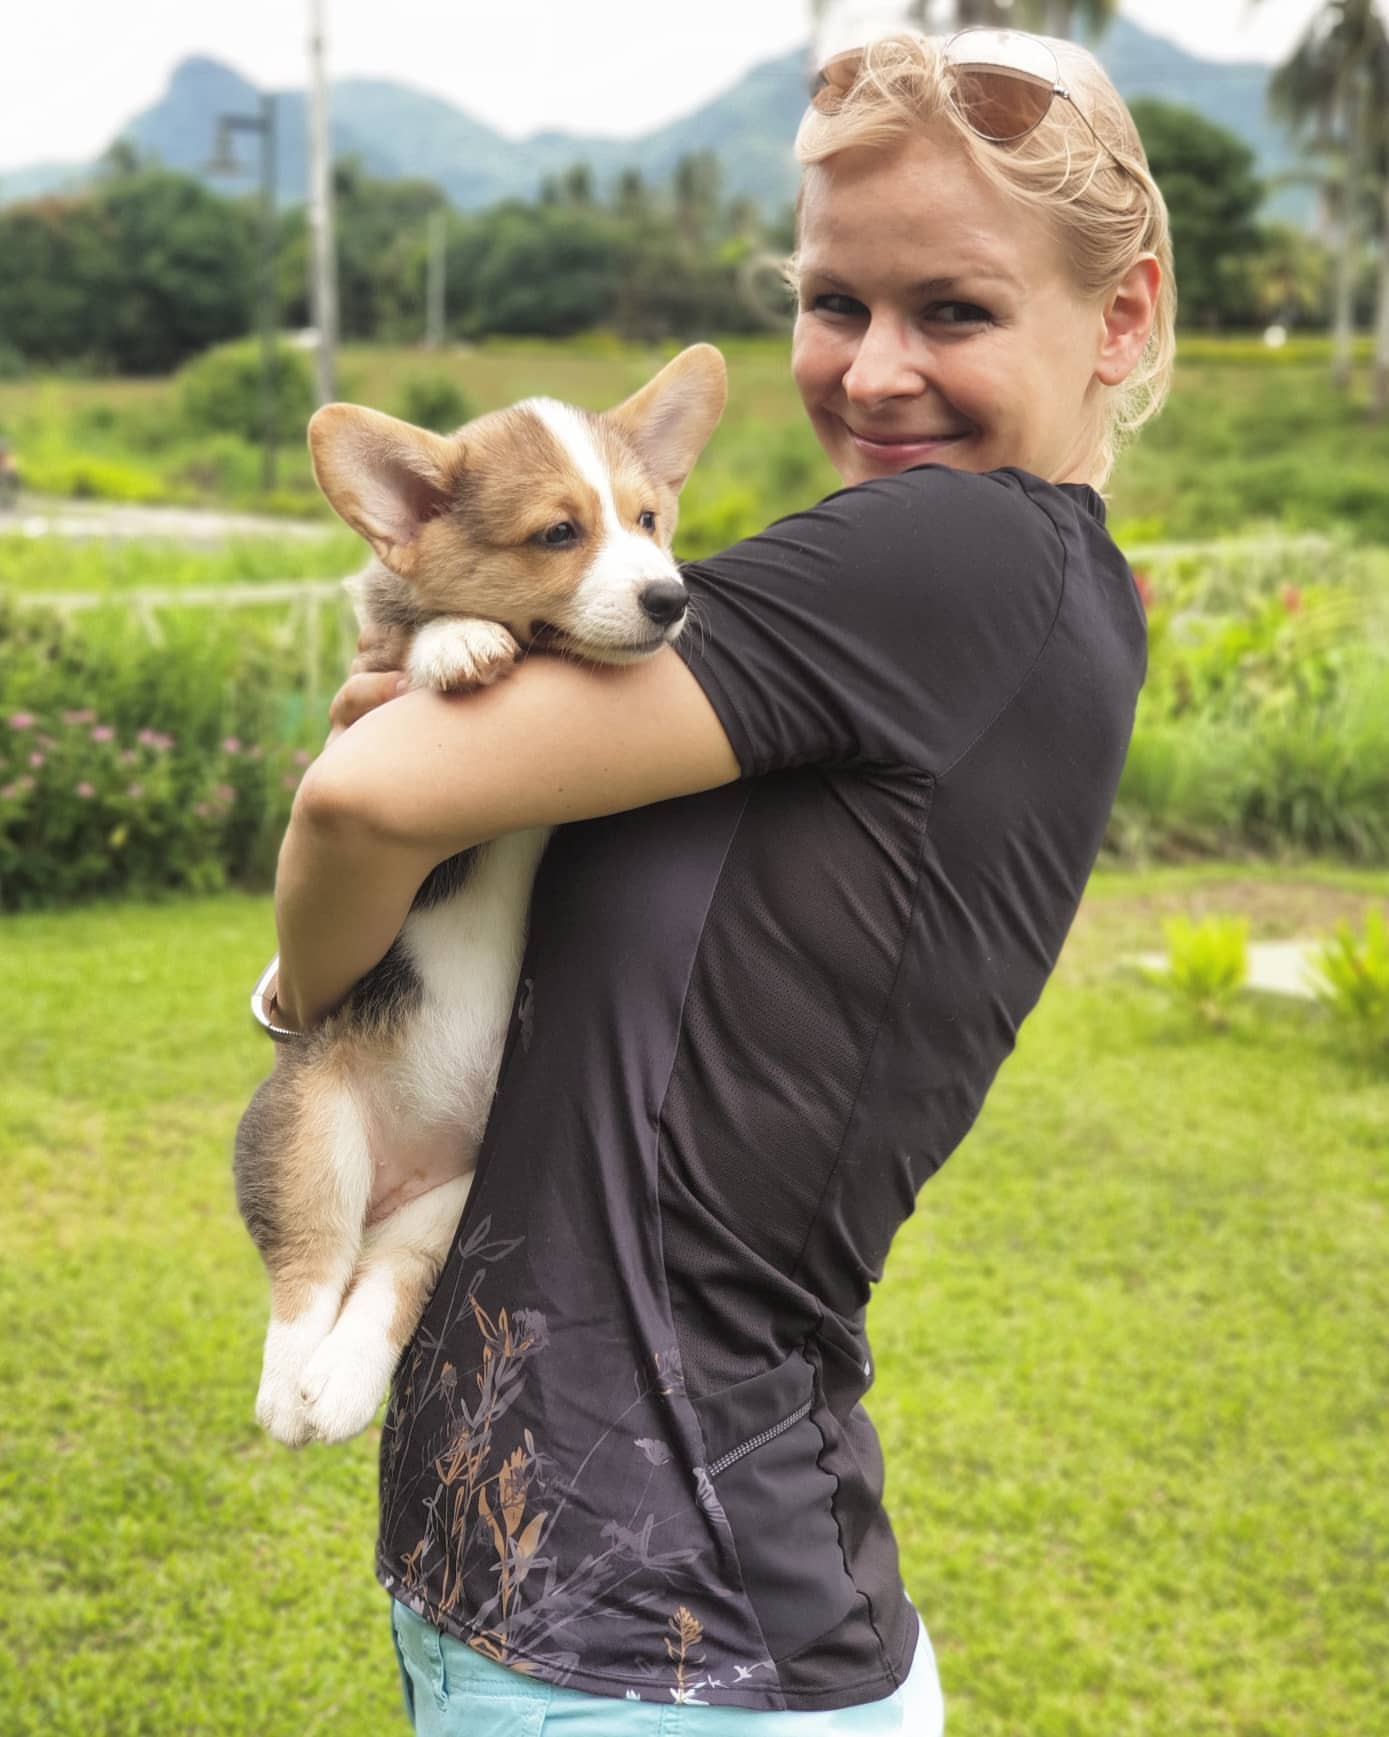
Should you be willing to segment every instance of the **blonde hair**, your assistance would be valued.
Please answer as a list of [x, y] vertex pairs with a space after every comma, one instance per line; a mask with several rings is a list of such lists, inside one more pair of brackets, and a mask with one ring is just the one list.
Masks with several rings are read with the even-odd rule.
[[[1056, 97], [1042, 122], [1019, 142], [1003, 145], [985, 140], [971, 128], [952, 98], [953, 74], [942, 53], [945, 39], [904, 31], [877, 38], [863, 49], [850, 84], [825, 110], [812, 104], [803, 118], [796, 140], [796, 157], [804, 169], [851, 147], [887, 148], [928, 127], [948, 128], [972, 165], [1000, 192], [1037, 212], [1058, 240], [1080, 295], [1097, 299], [1112, 291], [1142, 255], [1156, 255], [1162, 278], [1153, 328], [1143, 354], [1125, 381], [1104, 389], [1092, 453], [1097, 487], [1105, 487], [1122, 447], [1161, 409], [1171, 385], [1175, 356], [1176, 293], [1168, 212], [1130, 113], [1099, 62], [1088, 51], [1069, 41], [1044, 38], [1060, 63], [1061, 78], [1104, 144], [1099, 144], [1068, 101]], [[794, 286], [799, 272], [794, 254], [787, 273]]]

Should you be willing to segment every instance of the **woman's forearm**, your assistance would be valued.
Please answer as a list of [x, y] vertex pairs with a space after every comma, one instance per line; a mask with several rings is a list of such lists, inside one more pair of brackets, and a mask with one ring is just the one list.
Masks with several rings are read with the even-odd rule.
[[316, 798], [307, 784], [295, 806], [279, 857], [274, 904], [281, 959], [275, 998], [281, 1020], [292, 1029], [307, 1030], [342, 1003], [354, 983], [383, 957], [403, 925], [416, 890], [434, 864], [415, 850], [380, 835], [357, 813]]

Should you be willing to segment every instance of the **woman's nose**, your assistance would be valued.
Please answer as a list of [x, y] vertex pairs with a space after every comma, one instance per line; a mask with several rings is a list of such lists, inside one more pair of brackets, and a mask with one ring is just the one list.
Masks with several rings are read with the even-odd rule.
[[866, 331], [842, 382], [844, 393], [853, 402], [865, 405], [900, 396], [917, 396], [924, 390], [925, 382], [921, 361], [903, 333], [889, 322], [873, 320]]

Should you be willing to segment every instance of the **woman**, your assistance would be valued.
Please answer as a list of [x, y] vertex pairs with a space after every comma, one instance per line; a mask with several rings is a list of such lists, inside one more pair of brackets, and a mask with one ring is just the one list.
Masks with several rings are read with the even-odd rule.
[[1146, 629], [1130, 571], [1106, 533], [1101, 496], [1121, 438], [1159, 408], [1170, 376], [1174, 298], [1166, 214], [1126, 109], [1090, 55], [1057, 42], [1069, 92], [1040, 40], [994, 31], [939, 40], [897, 35], [832, 62], [802, 128], [794, 374], [811, 422], [847, 489], [686, 573], [697, 619], [675, 649], [621, 671], [532, 658], [503, 684], [455, 703], [359, 675], [334, 702], [340, 736], [305, 778], [280, 863], [281, 1015], [311, 1023], [386, 949], [427, 869], [465, 846], [516, 828], [561, 823], [539, 873], [517, 1009], [475, 1183], [452, 1255], [396, 1383], [383, 1441], [379, 1557], [417, 1731], [937, 1731], [943, 1719], [933, 1657], [900, 1579], [875, 1432], [860, 1402], [872, 1378], [863, 1312], [897, 1226], [969, 1125], [1054, 963], [1102, 840], [1146, 663]]

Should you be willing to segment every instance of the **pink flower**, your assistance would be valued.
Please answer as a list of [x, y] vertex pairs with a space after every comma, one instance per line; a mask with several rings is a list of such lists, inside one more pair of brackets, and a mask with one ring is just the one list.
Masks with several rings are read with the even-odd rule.
[[7, 800], [14, 799], [19, 793], [19, 786], [17, 782], [13, 782], [1, 788], [0, 789], [0, 799]]
[[246, 752], [248, 758], [254, 761], [259, 761], [263, 755], [263, 748], [259, 745], [252, 745]]
[[214, 798], [219, 802], [225, 804], [233, 801], [236, 794], [235, 788], [227, 783], [217, 785], [214, 791]]
[[37, 720], [33, 714], [22, 711], [10, 715], [8, 721], [10, 729], [21, 731], [31, 728]]
[[174, 745], [174, 738], [149, 728], [143, 728], [137, 734], [137, 741], [140, 745], [152, 748], [161, 752], [166, 751]]
[[109, 742], [114, 739], [115, 731], [110, 725], [99, 725], [90, 730], [90, 739], [94, 742], [102, 743]]
[[300, 780], [296, 774], [291, 772], [283, 775], [281, 781], [282, 787], [287, 790], [297, 790]]
[[144, 786], [138, 782], [130, 785], [127, 789], [126, 793], [128, 797], [134, 800], [138, 800], [142, 798], [144, 794]]
[[84, 779], [75, 786], [75, 794], [84, 800], [94, 797], [96, 793], [94, 786]]
[[1302, 592], [1296, 585], [1288, 584], [1282, 588], [1280, 595], [1285, 610], [1290, 614], [1297, 613], [1302, 607]]
[[1155, 597], [1155, 591], [1149, 576], [1143, 572], [1135, 570], [1134, 575], [1135, 584], [1145, 611], [1150, 613]]
[[200, 802], [194, 806], [193, 811], [196, 817], [203, 819], [207, 819], [211, 817], [212, 811], [211, 806], [205, 802]]
[[43, 766], [45, 762], [45, 755], [41, 752], [36, 752], [31, 753], [28, 757], [28, 763], [31, 768], [37, 769]]
[[234, 736], [228, 736], [222, 740], [221, 747], [223, 752], [234, 755], [240, 752], [242, 745], [239, 739]]
[[310, 764], [312, 756], [307, 750], [301, 749], [296, 749], [292, 755], [292, 759], [295, 764], [301, 767], [306, 767]]
[[96, 719], [96, 712], [91, 709], [66, 710], [62, 714], [63, 723], [70, 726], [79, 726], [94, 723]]
[[132, 765], [137, 761], [138, 757], [133, 750], [126, 749], [121, 751], [118, 757], [119, 761], [122, 765]]

